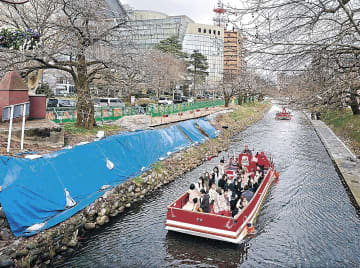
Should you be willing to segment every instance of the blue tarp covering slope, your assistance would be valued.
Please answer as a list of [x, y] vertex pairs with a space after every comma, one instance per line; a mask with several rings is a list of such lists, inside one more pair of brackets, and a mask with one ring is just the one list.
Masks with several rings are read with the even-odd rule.
[[[16, 236], [31, 235], [37, 232], [25, 230], [30, 226], [47, 222], [37, 231], [51, 227], [63, 221], [76, 213], [91, 203], [104, 193], [99, 190], [103, 185], [114, 186], [141, 173], [161, 158], [165, 158], [172, 153], [190, 145], [189, 141], [176, 126], [163, 129], [121, 134], [81, 146], [76, 146], [70, 150], [64, 150], [47, 155], [35, 160], [6, 157], [0, 157], [0, 184], [2, 188], [0, 195], [0, 200], [12, 231]], [[77, 203], [75, 207], [65, 210], [66, 205], [65, 190], [66, 187], [71, 196]], [[114, 164], [114, 168], [110, 171], [106, 165], [108, 159]]]
[[[0, 195], [0, 201], [5, 213], [12, 231], [17, 236], [28, 236], [53, 226], [67, 219], [93, 202], [105, 192], [100, 190], [102, 186], [107, 185], [111, 187], [117, 185], [131, 177], [137, 176], [160, 159], [165, 158], [173, 153], [191, 145], [190, 141], [186, 138], [176, 125], [164, 129], [125, 133], [109, 137], [99, 141], [75, 147], [69, 150], [62, 150], [34, 160], [0, 156], [0, 184], [2, 188]], [[195, 142], [201, 143], [206, 139], [195, 126], [196, 120], [191, 120], [179, 124], [180, 128]], [[66, 209], [65, 187], [76, 203], [74, 207]], [[209, 122], [199, 120], [197, 125], [202, 126], [206, 133], [214, 133]], [[43, 224], [35, 230], [26, 229], [36, 224]], [[110, 162], [110, 168], [106, 164]]]
[[178, 125], [187, 136], [195, 143], [201, 143], [205, 141], [206, 139], [196, 127], [195, 124], [197, 120], [190, 120], [179, 123]]
[[211, 138], [216, 138], [218, 135], [218, 131], [206, 120], [201, 118], [195, 123]]

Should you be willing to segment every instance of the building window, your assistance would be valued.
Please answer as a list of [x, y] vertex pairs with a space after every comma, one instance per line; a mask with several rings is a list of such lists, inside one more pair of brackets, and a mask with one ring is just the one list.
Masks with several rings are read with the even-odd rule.
[[203, 33], [206, 33], [206, 29], [205, 30], [204, 28]]
[[201, 28], [198, 28], [198, 32], [201, 33]]
[[216, 35], [216, 30], [213, 30], [213, 34]]
[[218, 31], [218, 35], [220, 35], [220, 31]]
[[211, 34], [211, 29], [209, 29], [209, 34]]

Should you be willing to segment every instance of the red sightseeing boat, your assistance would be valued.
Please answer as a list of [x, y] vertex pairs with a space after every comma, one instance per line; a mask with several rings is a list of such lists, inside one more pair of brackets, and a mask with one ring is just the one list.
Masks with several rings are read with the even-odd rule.
[[280, 120], [291, 120], [292, 116], [290, 112], [286, 111], [285, 107], [284, 109], [283, 107], [282, 112], [280, 112], [276, 113], [275, 119]]
[[253, 227], [248, 228], [254, 221], [258, 213], [268, 191], [275, 178], [278, 178], [278, 174], [274, 168], [274, 164], [270, 162], [263, 152], [254, 157], [249, 153], [241, 153], [235, 162], [239, 166], [234, 168], [234, 164], [230, 162], [224, 171], [232, 178], [240, 166], [245, 167], [250, 171], [255, 169], [257, 164], [264, 167], [264, 177], [247, 206], [242, 209], [235, 217], [215, 214], [215, 212], [207, 213], [185, 210], [183, 208], [189, 200], [189, 193], [184, 194], [174, 202], [168, 206], [166, 218], [166, 229], [191, 235], [218, 240], [239, 244], [244, 238], [253, 231]]

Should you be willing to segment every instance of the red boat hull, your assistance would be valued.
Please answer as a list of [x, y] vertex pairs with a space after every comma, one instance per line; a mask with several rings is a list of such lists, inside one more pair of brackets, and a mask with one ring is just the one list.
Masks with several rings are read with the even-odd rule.
[[275, 119], [280, 120], [290, 120], [292, 119], [292, 115], [289, 113], [277, 113], [275, 117]]

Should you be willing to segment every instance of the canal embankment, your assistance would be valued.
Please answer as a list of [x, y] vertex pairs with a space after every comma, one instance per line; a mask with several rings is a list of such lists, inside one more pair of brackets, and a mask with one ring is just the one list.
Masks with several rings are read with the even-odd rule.
[[360, 207], [360, 162], [356, 156], [338, 136], [334, 133], [330, 127], [326, 125], [323, 121], [319, 120], [312, 120], [309, 115], [308, 117], [320, 139], [324, 145], [334, 163], [338, 170], [339, 174], [342, 179], [345, 186], [349, 191], [352, 200], [355, 206], [358, 208]]
[[217, 115], [210, 123], [222, 132], [217, 139], [208, 139], [200, 145], [193, 146], [174, 154], [168, 158], [153, 165], [152, 169], [107, 191], [93, 203], [70, 218], [54, 227], [27, 238], [12, 236], [9, 230], [5, 215], [0, 214], [3, 224], [1, 233], [2, 243], [0, 262], [0, 267], [15, 264], [19, 267], [30, 267], [44, 265], [51, 265], [52, 261], [63, 257], [74, 252], [79, 245], [80, 238], [86, 233], [94, 229], [98, 229], [105, 225], [117, 216], [133, 206], [137, 202], [146, 198], [148, 194], [175, 180], [180, 176], [227, 149], [233, 136], [263, 117], [270, 106], [269, 104], [252, 104], [243, 106], [234, 107], [232, 113], [225, 113]]

